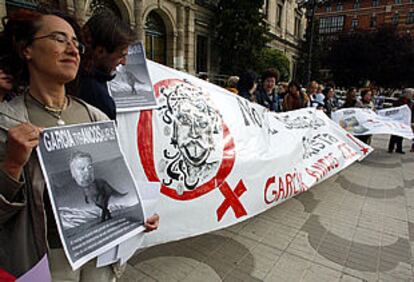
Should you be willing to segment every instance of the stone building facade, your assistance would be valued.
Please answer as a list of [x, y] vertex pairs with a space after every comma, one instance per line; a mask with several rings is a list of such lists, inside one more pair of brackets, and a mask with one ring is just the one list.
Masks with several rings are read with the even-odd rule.
[[[76, 16], [80, 23], [85, 22], [95, 10], [106, 7], [112, 10], [135, 29], [140, 40], [144, 41], [148, 58], [166, 65], [195, 74], [206, 73], [213, 75], [219, 73], [218, 58], [214, 48], [212, 24], [214, 17], [214, 6], [217, 0], [0, 0], [0, 17], [5, 16], [13, 10], [19, 7], [35, 7], [39, 1], [44, 1], [48, 4]], [[273, 40], [270, 47], [283, 51], [291, 61], [294, 67], [299, 54], [299, 45], [303, 36], [304, 24], [305, 20], [302, 12], [298, 10], [294, 0], [267, 0], [263, 8]]]
[[300, 49], [305, 33], [306, 24], [305, 11], [299, 8], [297, 2], [294, 0], [266, 0], [264, 6], [264, 11], [269, 28], [272, 40], [270, 44], [270, 47], [280, 50], [288, 57], [291, 64], [291, 77], [293, 77], [296, 72], [297, 65], [300, 54]]

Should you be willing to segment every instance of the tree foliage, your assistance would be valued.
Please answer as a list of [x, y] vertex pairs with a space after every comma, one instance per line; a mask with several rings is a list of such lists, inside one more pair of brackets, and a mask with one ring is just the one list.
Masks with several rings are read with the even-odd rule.
[[279, 81], [290, 81], [290, 62], [286, 55], [282, 52], [278, 50], [269, 48], [265, 48], [262, 52], [260, 62], [259, 60], [258, 72], [261, 73], [265, 70], [269, 68], [275, 68], [279, 71], [280, 75]]
[[401, 35], [393, 28], [384, 28], [374, 32], [356, 32], [342, 35], [337, 40], [332, 43], [331, 49], [327, 58], [327, 63], [332, 72], [333, 78], [338, 85], [349, 86], [353, 85], [358, 86], [363, 85], [366, 81], [370, 81], [379, 86], [390, 88], [396, 88], [414, 84], [414, 52], [414, 40], [409, 34]]
[[268, 30], [264, 21], [264, 15], [260, 10], [264, 4], [264, 0], [219, 0], [217, 7], [217, 16], [215, 30], [217, 43], [221, 60], [220, 66], [223, 73], [232, 74], [239, 74], [248, 69], [256, 69], [260, 67], [260, 58], [263, 50], [270, 39], [267, 34]]

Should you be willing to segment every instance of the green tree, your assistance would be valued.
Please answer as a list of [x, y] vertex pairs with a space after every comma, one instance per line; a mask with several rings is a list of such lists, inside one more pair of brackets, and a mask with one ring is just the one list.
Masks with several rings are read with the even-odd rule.
[[379, 86], [390, 88], [398, 88], [402, 86], [411, 85], [414, 83], [414, 78], [412, 74], [414, 71], [414, 43], [413, 38], [409, 35], [401, 35], [393, 28], [384, 28], [374, 32], [356, 32], [339, 36], [337, 40], [333, 42], [328, 57], [327, 62], [336, 83], [343, 86], [361, 86], [368, 80]]
[[217, 44], [219, 49], [221, 72], [229, 74], [239, 74], [248, 69], [257, 70], [260, 65], [260, 57], [264, 48], [270, 39], [267, 34], [268, 30], [264, 21], [264, 14], [260, 11], [265, 1], [261, 0], [219, 0], [217, 7], [217, 17], [215, 29]]
[[284, 53], [278, 50], [269, 48], [265, 48], [262, 52], [261, 57], [260, 55], [259, 65], [257, 70], [261, 73], [265, 70], [269, 68], [274, 68], [278, 70], [280, 74], [280, 81], [290, 81], [290, 62]]

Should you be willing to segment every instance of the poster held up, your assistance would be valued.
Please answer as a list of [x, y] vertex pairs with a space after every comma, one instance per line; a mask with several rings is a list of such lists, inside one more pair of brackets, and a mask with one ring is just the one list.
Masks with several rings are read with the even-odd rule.
[[69, 262], [73, 269], [77, 269], [85, 263], [131, 237], [144, 230], [144, 214], [141, 200], [135, 183], [121, 151], [114, 121], [50, 128], [43, 130], [37, 151], [47, 186], [49, 195], [61, 241]]
[[157, 102], [148, 69], [145, 52], [145, 49], [141, 41], [138, 43], [130, 46], [128, 50], [127, 60], [128, 64], [124, 66], [120, 64], [117, 68], [115, 78], [108, 83], [109, 89], [111, 94], [114, 99], [116, 106], [118, 112], [135, 111], [137, 110], [152, 109], [157, 107]]

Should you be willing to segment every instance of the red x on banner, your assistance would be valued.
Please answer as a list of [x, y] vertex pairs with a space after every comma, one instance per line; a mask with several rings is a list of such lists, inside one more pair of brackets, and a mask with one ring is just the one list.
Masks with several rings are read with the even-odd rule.
[[217, 208], [217, 213], [218, 221], [220, 221], [226, 212], [230, 207], [232, 208], [237, 219], [238, 218], [248, 214], [246, 211], [239, 199], [243, 193], [247, 191], [247, 190], [242, 180], [241, 180], [233, 191], [229, 185], [225, 181], [219, 188], [223, 195], [225, 199], [218, 209]]

